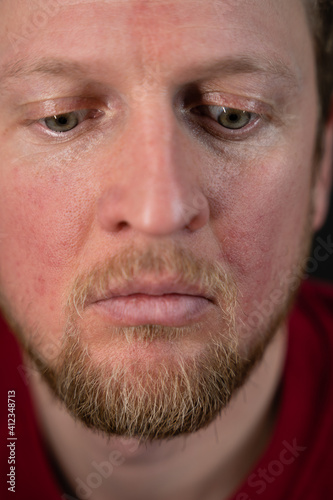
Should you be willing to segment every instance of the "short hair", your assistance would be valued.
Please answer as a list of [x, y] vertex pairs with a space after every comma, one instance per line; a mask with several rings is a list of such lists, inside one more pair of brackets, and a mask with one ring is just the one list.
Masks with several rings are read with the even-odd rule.
[[320, 111], [319, 118], [322, 126], [327, 121], [330, 109], [330, 105], [333, 92], [333, 0], [304, 0], [306, 4], [310, 24], [314, 39], [314, 44], [316, 60], [318, 92], [319, 96]]

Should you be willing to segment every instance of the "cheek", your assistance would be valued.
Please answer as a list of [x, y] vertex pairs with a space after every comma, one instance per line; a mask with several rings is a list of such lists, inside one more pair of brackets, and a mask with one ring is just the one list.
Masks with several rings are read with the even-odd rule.
[[272, 157], [270, 161], [266, 160], [264, 164], [257, 165], [253, 175], [249, 172], [243, 179], [239, 178], [233, 182], [224, 198], [223, 205], [224, 216], [216, 220], [215, 225], [221, 249], [221, 259], [227, 262], [236, 278], [244, 308], [253, 309], [253, 300], [261, 301], [274, 290], [279, 289], [281, 282], [286, 274], [294, 269], [304, 251], [304, 238], [307, 225], [310, 206], [311, 182], [311, 168], [302, 162], [298, 165], [289, 165], [288, 168]]
[[16, 304], [21, 297], [20, 303], [26, 303], [37, 295], [39, 299], [48, 298], [51, 311], [55, 307], [55, 303], [61, 299], [60, 294], [56, 292], [61, 289], [58, 283], [65, 283], [71, 266], [78, 257], [89, 231], [90, 225], [87, 196], [81, 184], [74, 183], [61, 181], [54, 175], [47, 179], [35, 176], [29, 178], [21, 172], [25, 170], [21, 167], [13, 172], [2, 191], [0, 206], [0, 229], [3, 236], [0, 241], [0, 259], [1, 287], [5, 287], [6, 292], [13, 296]]

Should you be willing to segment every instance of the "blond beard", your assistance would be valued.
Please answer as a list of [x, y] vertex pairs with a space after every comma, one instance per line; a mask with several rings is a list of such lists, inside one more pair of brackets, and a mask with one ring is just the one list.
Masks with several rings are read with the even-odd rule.
[[[238, 335], [235, 325], [235, 313], [237, 301], [237, 290], [233, 280], [222, 268], [220, 264], [210, 264], [187, 251], [168, 245], [164, 250], [160, 247], [144, 251], [132, 247], [78, 278], [73, 285], [65, 309], [68, 320], [62, 343], [62, 348], [54, 363], [48, 363], [32, 343], [24, 342], [25, 349], [57, 398], [63, 403], [72, 416], [88, 427], [109, 436], [116, 435], [136, 438], [143, 441], [169, 438], [181, 434], [193, 433], [207, 426], [228, 404], [237, 389], [243, 385], [289, 311], [298, 287], [288, 293], [282, 305], [267, 322], [254, 343], [246, 352], [241, 354]], [[191, 342], [194, 335], [203, 325], [176, 327], [160, 325], [145, 325], [113, 328], [105, 358], [99, 363], [94, 358], [94, 346], [85, 340], [87, 325], [84, 326], [85, 303], [90, 294], [97, 290], [103, 293], [112, 280], [124, 279], [128, 280], [142, 272], [159, 274], [167, 272], [180, 274], [188, 283], [200, 281], [205, 283], [218, 300], [222, 321], [219, 329], [205, 331], [205, 347], [192, 355], [184, 355], [183, 341]], [[141, 348], [153, 349], [156, 342], [174, 346], [171, 353], [158, 362], [148, 362], [132, 357], [128, 363], [122, 363], [112, 350], [114, 344], [126, 351], [139, 344]], [[305, 243], [300, 261], [304, 263], [304, 255], [308, 253], [309, 243]]]

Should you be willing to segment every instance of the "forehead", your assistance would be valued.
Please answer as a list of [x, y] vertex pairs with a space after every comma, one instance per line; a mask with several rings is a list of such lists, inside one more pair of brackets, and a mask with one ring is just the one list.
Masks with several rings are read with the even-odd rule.
[[47, 58], [59, 59], [64, 57], [68, 60], [88, 62], [94, 72], [100, 70], [101, 64], [112, 72], [115, 66], [127, 72], [129, 67], [138, 72], [147, 68], [164, 74], [172, 70], [177, 76], [183, 74], [193, 66], [224, 57], [250, 59], [255, 57], [259, 66], [285, 67], [300, 80], [307, 74], [311, 62], [312, 44], [302, 0], [93, 0], [59, 0], [53, 2], [42, 0], [14, 0], [2, 0], [0, 7], [1, 18], [6, 20], [0, 29], [0, 63], [3, 69], [10, 67], [15, 73], [15, 65], [23, 61], [32, 62]]

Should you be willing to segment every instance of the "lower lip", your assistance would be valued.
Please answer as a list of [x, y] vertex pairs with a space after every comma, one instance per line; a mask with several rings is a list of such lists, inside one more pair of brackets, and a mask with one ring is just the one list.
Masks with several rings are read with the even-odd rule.
[[173, 294], [169, 294], [157, 296], [142, 294], [135, 294], [127, 296], [119, 296], [97, 302], [93, 305], [102, 309], [112, 323], [116, 325], [127, 325], [159, 324], [169, 326], [184, 326], [192, 323], [199, 319], [203, 314], [207, 313], [209, 309], [213, 307], [213, 303], [204, 297], [187, 295]]

